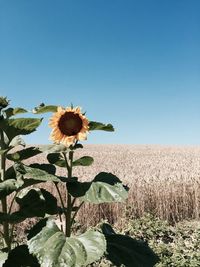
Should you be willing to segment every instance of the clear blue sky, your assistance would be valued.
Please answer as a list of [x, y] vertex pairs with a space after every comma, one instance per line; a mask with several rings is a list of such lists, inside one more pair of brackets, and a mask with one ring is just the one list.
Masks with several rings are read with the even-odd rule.
[[[194, 0], [57, 0], [16, 0], [0, 0], [0, 95], [8, 96], [13, 106], [22, 106], [29, 109], [41, 103], [67, 106], [71, 104], [82, 106], [90, 120], [95, 120], [113, 124], [116, 129], [115, 133], [94, 132], [89, 135], [88, 143], [176, 144], [200, 144], [200, 0]], [[47, 125], [50, 114], [46, 114], [43, 125], [26, 140], [31, 143], [47, 143], [50, 130]]]

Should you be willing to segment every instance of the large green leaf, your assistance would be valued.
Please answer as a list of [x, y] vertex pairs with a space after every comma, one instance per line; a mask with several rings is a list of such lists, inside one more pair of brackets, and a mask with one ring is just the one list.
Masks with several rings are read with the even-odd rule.
[[128, 196], [128, 194], [127, 192], [121, 183], [118, 183], [114, 185], [111, 185], [107, 183], [101, 182], [93, 182], [90, 187], [89, 189], [83, 197], [81, 197], [81, 200], [86, 202], [90, 202], [96, 204], [114, 202], [125, 202]]
[[72, 179], [67, 181], [67, 189], [70, 194], [74, 197], [76, 198], [81, 197], [83, 197], [90, 188], [91, 184], [91, 182], [80, 182], [76, 179]]
[[18, 107], [16, 108], [9, 108], [3, 111], [6, 115], [6, 118], [8, 118], [15, 115], [28, 112], [27, 110], [23, 108]]
[[29, 147], [24, 149], [23, 149], [13, 153], [7, 154], [7, 158], [10, 160], [15, 161], [21, 161], [29, 158], [39, 154], [42, 153], [38, 148], [34, 147]]
[[110, 124], [104, 124], [100, 122], [90, 121], [89, 124], [89, 129], [90, 131], [95, 130], [100, 130], [107, 131], [111, 132], [114, 131], [114, 127]]
[[39, 106], [34, 108], [33, 111], [33, 113], [38, 114], [50, 112], [56, 112], [57, 110], [57, 106], [53, 105], [47, 105], [47, 106], [43, 104], [39, 105]]
[[[40, 266], [37, 260], [34, 256], [30, 254], [28, 249], [27, 245], [21, 245], [14, 248], [14, 249], [9, 252], [8, 258], [4, 264], [3, 267], [40, 267]], [[1, 267], [1, 264], [0, 266]]]
[[8, 179], [10, 180], [6, 180], [0, 183], [0, 199], [4, 198], [5, 197], [15, 191], [19, 188], [19, 186], [16, 180], [14, 179]]
[[31, 189], [26, 188], [18, 193], [16, 200], [19, 206], [18, 211], [8, 214], [0, 212], [0, 223], [6, 222], [13, 223], [17, 223], [21, 222], [27, 218], [40, 217], [44, 217], [46, 214], [51, 215], [57, 214], [59, 209], [60, 209], [57, 205], [57, 199], [50, 193], [44, 189], [41, 188]]
[[19, 211], [21, 216], [28, 217], [28, 218], [35, 217], [44, 217], [46, 213], [52, 215], [57, 213], [58, 212], [57, 199], [50, 193], [44, 189], [40, 188], [42, 189], [36, 188], [38, 189], [26, 189], [21, 191], [18, 195], [16, 199], [16, 201], [20, 207]]
[[6, 180], [0, 183], [0, 199], [1, 199], [9, 195], [15, 191], [19, 191], [22, 189], [38, 183], [43, 182], [43, 180], [26, 179], [22, 176], [24, 175], [17, 174], [17, 176], [14, 167], [12, 166], [6, 171], [5, 176]]
[[48, 218], [46, 218], [48, 217], [44, 218], [40, 220], [35, 224], [33, 226], [31, 229], [27, 230], [27, 239], [29, 240], [39, 233], [42, 229], [44, 226], [45, 228]]
[[45, 164], [47, 163], [42, 164], [36, 163], [32, 163], [34, 164], [30, 164], [30, 165], [26, 167], [30, 167], [32, 168], [41, 170], [53, 175], [55, 175], [56, 169], [56, 167], [50, 164]]
[[23, 175], [19, 174], [17, 174], [17, 182], [19, 185], [20, 186], [18, 190], [19, 191], [28, 187], [31, 186], [41, 183], [46, 182], [42, 180], [38, 180], [29, 178], [24, 178]]
[[47, 164], [32, 164], [28, 166], [27, 166], [23, 164], [20, 164], [16, 165], [16, 170], [17, 172], [22, 174], [24, 179], [29, 179], [41, 181], [45, 182], [48, 181], [59, 182], [60, 180], [55, 174], [54, 176], [55, 171], [55, 167], [51, 165]]
[[93, 181], [98, 182], [102, 182], [107, 183], [111, 185], [114, 185], [118, 183], [122, 183], [120, 179], [115, 175], [111, 173], [105, 172], [100, 172], [100, 173], [96, 175]]
[[94, 161], [94, 159], [92, 157], [88, 156], [84, 156], [78, 159], [73, 162], [73, 166], [90, 166]]
[[3, 267], [5, 262], [6, 261], [8, 257], [8, 253], [1, 251], [0, 252], [0, 267]]
[[103, 224], [102, 229], [103, 232], [106, 238], [107, 244], [107, 252], [106, 256], [111, 262], [117, 266], [121, 266], [122, 264], [127, 267], [151, 267], [155, 265], [159, 260], [158, 256], [156, 255], [148, 245], [148, 244], [142, 241], [133, 239], [131, 237], [115, 233], [111, 226], [107, 224]]
[[24, 147], [26, 146], [25, 141], [20, 137], [22, 136], [17, 135], [19, 136], [14, 137], [10, 143], [10, 147], [14, 147], [20, 145]]
[[6, 171], [6, 175], [7, 179], [13, 178], [17, 180], [17, 184], [19, 185], [18, 191], [25, 188], [39, 183], [51, 181], [55, 182], [59, 182], [64, 180], [67, 178], [56, 176], [55, 175], [56, 168], [52, 165], [46, 164], [32, 164], [29, 166], [27, 166], [21, 163], [16, 163]]
[[96, 204], [114, 202], [123, 202], [127, 199], [128, 195], [127, 189], [126, 188], [121, 182], [118, 177], [110, 173], [102, 172], [96, 176], [92, 182], [80, 182], [76, 180], [71, 180], [67, 183], [67, 187], [70, 194], [74, 197], [81, 197], [81, 200], [86, 202], [90, 202]]
[[106, 244], [104, 235], [98, 231], [90, 230], [83, 234], [79, 236], [75, 237], [65, 237], [63, 233], [59, 229], [52, 220], [49, 220], [44, 228], [35, 236], [28, 241], [29, 252], [36, 256], [38, 260], [42, 267], [64, 267], [62, 266], [75, 267], [86, 266], [91, 263], [99, 259], [104, 253], [106, 249]]
[[36, 130], [36, 129], [41, 123], [42, 119], [34, 118], [18, 118], [16, 119], [12, 119], [4, 120], [0, 121], [0, 125], [5, 132], [7, 136], [10, 141], [16, 136], [20, 135], [24, 135], [29, 134]]

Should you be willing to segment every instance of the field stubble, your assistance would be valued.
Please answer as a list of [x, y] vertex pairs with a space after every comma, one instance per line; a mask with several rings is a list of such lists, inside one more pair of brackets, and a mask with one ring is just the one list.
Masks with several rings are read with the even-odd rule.
[[[120, 203], [114, 204], [103, 204], [99, 205], [85, 204], [80, 211], [78, 215], [79, 225], [92, 226], [102, 220], [107, 220], [111, 223], [121, 224], [125, 221], [127, 217], [139, 217], [147, 212], [152, 214], [159, 218], [167, 220], [172, 223], [186, 219], [199, 219], [200, 215], [200, 147], [184, 147], [149, 145], [85, 145], [83, 149], [78, 150], [75, 154], [75, 158], [86, 155], [94, 157], [94, 163], [89, 167], [78, 167], [74, 168], [73, 176], [77, 176], [80, 180], [85, 181], [92, 180], [98, 173], [103, 171], [112, 173], [119, 177], [130, 189], [128, 199], [125, 204]], [[45, 155], [41, 154], [32, 158], [31, 161], [45, 163], [46, 161]], [[60, 175], [66, 175], [66, 170], [58, 167], [57, 172]], [[48, 190], [57, 195], [53, 185], [47, 184]], [[65, 194], [65, 190], [63, 186], [61, 194]]]

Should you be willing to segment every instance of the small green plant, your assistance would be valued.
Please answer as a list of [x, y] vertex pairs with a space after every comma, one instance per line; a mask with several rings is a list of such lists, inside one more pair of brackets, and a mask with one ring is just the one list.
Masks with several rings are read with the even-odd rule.
[[150, 247], [154, 250], [159, 257], [161, 261], [154, 266], [158, 267], [199, 267], [200, 257], [199, 247], [200, 239], [200, 226], [199, 222], [186, 221], [180, 222], [175, 225], [171, 225], [166, 221], [157, 218], [149, 214], [145, 214], [145, 215], [138, 219], [131, 218], [127, 219], [126, 224], [121, 231], [125, 234], [127, 234], [134, 238], [143, 240], [148, 243]]
[[[118, 266], [124, 265], [129, 267], [138, 266], [149, 267], [154, 265], [158, 262], [158, 258], [145, 242], [139, 241], [128, 236], [115, 233], [110, 225], [104, 223], [100, 229], [89, 229], [81, 235], [76, 235], [74, 228], [77, 213], [86, 201], [95, 204], [117, 202], [124, 202], [128, 196], [128, 190], [116, 176], [111, 173], [103, 172], [96, 175], [92, 181], [82, 182], [77, 177], [73, 177], [73, 169], [79, 166], [90, 166], [93, 162], [93, 158], [87, 155], [80, 158], [75, 158], [76, 150], [84, 148], [80, 141], [87, 139], [87, 133], [95, 130], [114, 131], [113, 125], [88, 120], [79, 108], [70, 107], [65, 109], [61, 107], [40, 105], [33, 110], [33, 114], [41, 114], [47, 112], [54, 112], [49, 124], [52, 128], [51, 139], [55, 142], [51, 145], [36, 147], [26, 147], [21, 136], [29, 134], [36, 130], [43, 120], [39, 118], [18, 118], [14, 116], [28, 111], [22, 108], [8, 108], [9, 102], [6, 98], [0, 97], [0, 160], [1, 164], [0, 189], [0, 197], [2, 205], [2, 210], [0, 214], [0, 221], [2, 225], [1, 234], [4, 244], [0, 254], [0, 267], [20, 267], [25, 266], [40, 267], [86, 266], [100, 259], [103, 255], [114, 264]], [[27, 236], [28, 243], [13, 247], [13, 233], [15, 225], [28, 218], [38, 218], [38, 222], [30, 229]], [[47, 156], [48, 164], [33, 163], [29, 165], [25, 164], [25, 160], [42, 153]], [[50, 182], [56, 187], [59, 198], [58, 199], [45, 189], [38, 187], [39, 183]], [[66, 176], [62, 177], [56, 174], [56, 166], [66, 169]], [[59, 229], [54, 219], [57, 214], [62, 224]], [[60, 184], [65, 185], [66, 191], [64, 195], [60, 192]], [[13, 161], [12, 167], [7, 168], [6, 160]], [[15, 202], [18, 206], [18, 210], [12, 210]], [[7, 198], [11, 198], [10, 203]]]

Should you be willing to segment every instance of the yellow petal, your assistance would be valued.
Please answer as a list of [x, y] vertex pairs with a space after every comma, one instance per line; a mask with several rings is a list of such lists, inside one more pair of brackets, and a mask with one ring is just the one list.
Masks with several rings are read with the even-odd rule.
[[77, 140], [86, 140], [87, 138], [87, 134], [85, 132], [81, 132], [77, 134]]

